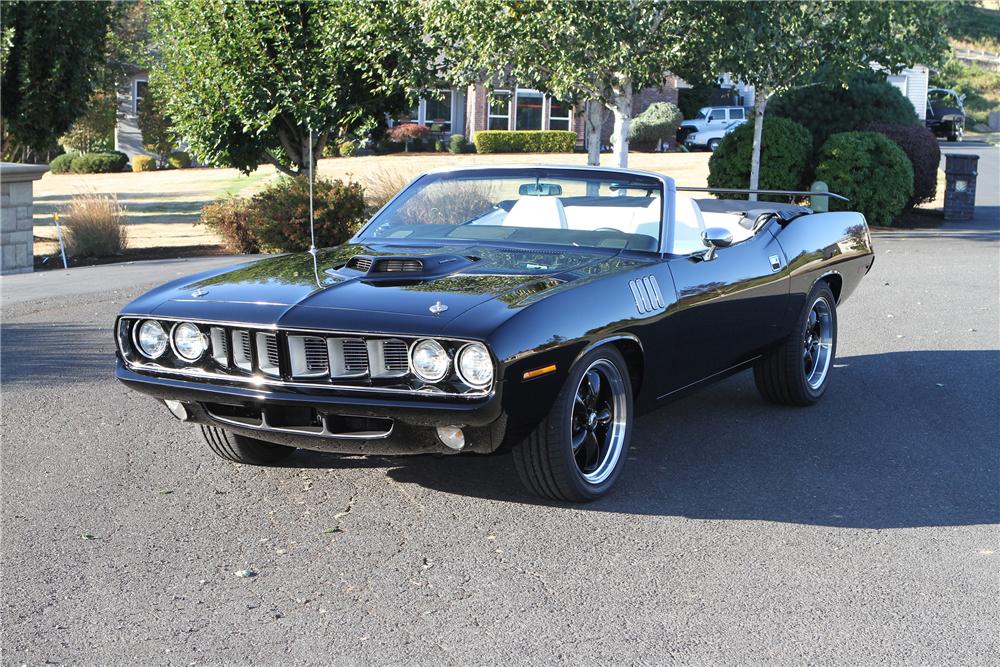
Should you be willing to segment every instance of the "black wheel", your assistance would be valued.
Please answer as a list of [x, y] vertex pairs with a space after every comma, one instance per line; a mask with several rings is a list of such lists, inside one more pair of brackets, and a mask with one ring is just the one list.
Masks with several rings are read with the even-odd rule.
[[515, 466], [524, 485], [535, 494], [556, 500], [579, 502], [594, 500], [608, 492], [620, 474], [627, 456], [633, 421], [633, 395], [626, 363], [618, 350], [610, 346], [603, 346], [587, 354], [574, 366], [548, 415], [525, 439], [514, 446], [513, 451]]
[[779, 404], [801, 406], [812, 405], [821, 398], [827, 387], [832, 363], [836, 353], [837, 325], [836, 302], [832, 292], [826, 282], [820, 282], [813, 289], [799, 318], [794, 332], [769, 354], [754, 365], [754, 377], [757, 388], [766, 400]]
[[271, 465], [287, 458], [296, 450], [292, 447], [270, 443], [236, 434], [214, 426], [201, 424], [200, 428], [203, 438], [213, 452], [220, 457], [233, 462], [254, 465]]
[[721, 143], [721, 139], [715, 138], [710, 140], [709, 139], [707, 146], [711, 152], [715, 152], [719, 147]]

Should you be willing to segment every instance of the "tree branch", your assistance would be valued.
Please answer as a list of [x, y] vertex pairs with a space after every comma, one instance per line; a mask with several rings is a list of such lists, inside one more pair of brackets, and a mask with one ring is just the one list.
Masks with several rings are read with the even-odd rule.
[[301, 168], [297, 171], [293, 171], [288, 167], [280, 162], [269, 150], [265, 150], [263, 154], [266, 160], [275, 166], [280, 172], [292, 177], [297, 177], [302, 173]]

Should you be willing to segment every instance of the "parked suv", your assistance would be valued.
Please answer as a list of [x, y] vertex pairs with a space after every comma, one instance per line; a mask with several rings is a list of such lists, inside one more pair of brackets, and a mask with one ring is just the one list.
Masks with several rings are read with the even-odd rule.
[[746, 108], [737, 106], [714, 106], [701, 108], [695, 118], [683, 121], [679, 129], [677, 138], [679, 144], [683, 144], [690, 133], [714, 129], [724, 130], [735, 121], [743, 121], [750, 117], [749, 112]]

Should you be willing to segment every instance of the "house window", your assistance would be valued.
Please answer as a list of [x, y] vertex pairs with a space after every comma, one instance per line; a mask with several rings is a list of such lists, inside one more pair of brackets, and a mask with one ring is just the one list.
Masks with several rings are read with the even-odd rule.
[[141, 80], [137, 79], [134, 83], [133, 106], [134, 104], [133, 112], [137, 114], [139, 111], [142, 101], [146, 95], [148, 87], [148, 80]]
[[571, 108], [569, 104], [553, 99], [550, 99], [549, 129], [554, 130], [570, 130]]
[[516, 95], [515, 130], [542, 130], [542, 113], [544, 100], [544, 96], [541, 92], [533, 90], [522, 90], [518, 89]]
[[441, 91], [442, 96], [440, 99], [434, 98], [430, 98], [422, 101], [424, 108], [423, 124], [431, 126], [433, 131], [450, 133], [452, 121], [452, 92], [450, 91]]
[[488, 118], [487, 129], [492, 130], [509, 130], [511, 104], [511, 95], [509, 91], [494, 91], [489, 99]]

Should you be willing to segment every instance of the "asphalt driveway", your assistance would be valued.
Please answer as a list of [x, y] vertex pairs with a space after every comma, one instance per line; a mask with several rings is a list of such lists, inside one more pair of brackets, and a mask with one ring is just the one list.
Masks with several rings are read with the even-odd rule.
[[810, 409], [777, 408], [761, 401], [745, 373], [640, 420], [626, 474], [612, 496], [581, 508], [538, 501], [520, 489], [509, 457], [346, 458], [298, 452], [284, 468], [251, 468], [225, 464], [153, 400], [125, 390], [113, 380], [111, 323], [118, 307], [153, 284], [226, 259], [88, 268], [3, 279], [2, 378], [2, 663], [153, 664], [416, 664], [843, 663], [996, 664], [1000, 661], [1000, 398], [1000, 206], [996, 149], [981, 149], [979, 219], [932, 230], [879, 233], [875, 269], [840, 313], [840, 348], [832, 384], [822, 404]]

